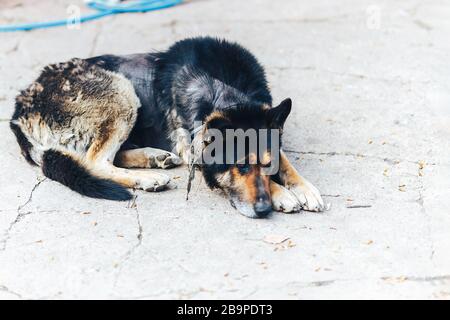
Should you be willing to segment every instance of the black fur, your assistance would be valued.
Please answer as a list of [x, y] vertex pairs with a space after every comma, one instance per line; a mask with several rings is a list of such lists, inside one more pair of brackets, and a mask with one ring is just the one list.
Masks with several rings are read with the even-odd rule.
[[[176, 43], [165, 52], [121, 56], [107, 55], [91, 58], [86, 61], [108, 70], [117, 72], [122, 74], [132, 82], [142, 106], [139, 110], [137, 122], [124, 146], [125, 148], [148, 147], [155, 147], [171, 150], [173, 145], [167, 136], [173, 128], [169, 116], [174, 107], [182, 120], [184, 129], [193, 130], [193, 120], [203, 120], [215, 110], [227, 108], [231, 106], [239, 107], [239, 110], [248, 110], [249, 116], [245, 118], [250, 121], [254, 114], [258, 114], [263, 104], [272, 105], [272, 99], [263, 68], [249, 51], [238, 44], [208, 37], [200, 37], [180, 41]], [[186, 97], [186, 88], [200, 77], [202, 81], [198, 99]], [[180, 103], [181, 99], [190, 103]], [[224, 88], [222, 84], [229, 87]]]
[[[225, 117], [209, 121], [208, 127], [242, 129], [281, 128], [290, 110], [290, 100], [288, 108], [284, 103], [280, 108], [272, 108], [272, 99], [263, 68], [250, 52], [238, 44], [208, 37], [187, 39], [177, 42], [165, 52], [138, 54], [123, 56], [106, 55], [83, 60], [82, 68], [70, 62], [61, 65], [64, 78], [70, 78], [72, 72], [81, 72], [85, 69], [98, 67], [121, 74], [130, 80], [141, 103], [136, 122], [128, 138], [122, 145], [122, 149], [150, 147], [173, 150], [176, 142], [170, 136], [176, 129], [183, 128], [189, 130], [194, 130], [194, 121], [203, 121], [216, 111], [220, 111]], [[43, 165], [44, 174], [52, 179], [59, 181], [74, 190], [91, 197], [121, 200], [128, 200], [131, 196], [124, 188], [112, 182], [94, 177], [72, 159], [58, 152], [49, 150], [44, 154]], [[58, 99], [66, 99], [77, 90], [69, 90], [66, 96], [49, 99], [57, 89], [58, 81], [48, 76], [54, 74], [55, 70], [49, 71], [48, 66], [37, 81], [43, 83], [43, 87], [33, 102], [34, 107], [38, 106], [42, 117], [50, 119], [55, 124], [70, 124], [71, 118], [60, 110]], [[233, 165], [207, 165], [202, 170], [206, 181], [210, 187], [220, 187], [216, 179], [216, 174], [230, 169]], [[22, 133], [12, 122], [11, 126], [27, 160], [32, 161], [28, 151], [31, 145]], [[88, 92], [91, 97], [101, 97], [105, 85], [93, 80], [92, 87]], [[15, 113], [12, 119], [17, 119], [27, 107], [22, 105], [23, 101], [17, 100]], [[243, 176], [249, 170], [238, 167]]]
[[132, 199], [132, 196], [128, 190], [115, 182], [99, 178], [94, 176], [70, 157], [54, 150], [46, 150], [43, 156], [42, 170], [45, 176], [51, 179], [59, 182], [67, 186], [71, 189], [83, 195], [94, 198], [98, 198], [111, 200], [124, 201]]
[[[184, 75], [179, 71], [187, 66], [188, 74], [188, 78], [195, 77], [199, 73], [205, 76], [206, 80], [210, 82], [215, 79], [235, 89], [244, 94], [249, 101], [257, 102], [261, 104], [265, 103], [271, 105], [272, 99], [265, 76], [264, 70], [253, 55], [249, 51], [238, 44], [228, 42], [223, 40], [206, 37], [182, 40], [175, 44], [166, 52], [156, 55], [154, 87], [158, 102], [166, 107], [174, 106], [173, 95], [173, 85], [178, 81], [177, 76]], [[210, 101], [214, 108], [229, 107], [226, 105], [213, 105], [214, 101]], [[219, 94], [216, 90], [212, 96]], [[178, 105], [177, 108], [187, 107]], [[231, 101], [232, 104], [240, 101]]]
[[36, 164], [33, 160], [30, 155], [30, 150], [32, 147], [31, 143], [28, 140], [18, 126], [12, 122], [10, 122], [10, 127], [16, 137], [16, 139], [21, 149], [21, 151], [23, 155], [29, 164], [33, 165], [37, 165]]

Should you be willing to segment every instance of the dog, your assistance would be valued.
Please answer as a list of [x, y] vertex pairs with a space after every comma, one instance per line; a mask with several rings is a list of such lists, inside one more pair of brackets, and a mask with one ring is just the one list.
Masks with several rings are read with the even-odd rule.
[[[136, 170], [157, 168], [165, 169], [184, 164], [199, 168], [210, 189], [221, 189], [240, 213], [253, 218], [267, 217], [273, 210], [288, 213], [303, 211], [324, 211], [324, 203], [318, 190], [297, 172], [281, 148], [282, 129], [292, 107], [291, 99], [286, 99], [274, 107], [263, 67], [249, 51], [236, 43], [208, 37], [187, 39], [177, 42], [166, 51], [122, 56], [106, 55], [85, 59], [74, 58], [66, 62], [46, 66], [36, 80], [16, 97], [15, 109], [10, 124], [25, 159], [31, 164], [40, 166], [45, 176], [60, 183], [81, 194], [90, 197], [124, 201], [133, 198], [127, 187], [157, 192], [166, 188], [171, 178], [160, 170]], [[279, 130], [280, 134], [275, 138], [267, 138], [266, 146], [256, 152], [245, 151], [241, 163], [234, 157], [235, 163], [199, 163], [197, 158], [202, 156], [211, 142], [208, 133], [214, 131], [224, 132], [229, 129]], [[274, 175], [264, 174], [264, 169], [270, 165], [276, 156], [279, 165]], [[270, 149], [277, 144], [276, 150]]]

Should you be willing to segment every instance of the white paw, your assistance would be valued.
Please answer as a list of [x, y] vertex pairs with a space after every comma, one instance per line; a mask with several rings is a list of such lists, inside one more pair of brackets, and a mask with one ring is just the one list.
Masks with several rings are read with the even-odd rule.
[[272, 205], [273, 209], [280, 212], [289, 213], [299, 212], [302, 207], [299, 201], [293, 193], [283, 186], [279, 186], [279, 191], [272, 195]]
[[179, 157], [173, 153], [166, 151], [158, 149], [152, 148], [146, 148], [145, 153], [149, 160], [149, 168], [159, 168], [166, 169], [181, 165], [183, 160]]
[[164, 174], [156, 173], [151, 172], [151, 174], [141, 177], [138, 182], [137, 188], [147, 191], [151, 192], [152, 191], [160, 191], [165, 189], [168, 185], [170, 181], [170, 177]]
[[172, 153], [167, 152], [167, 154], [159, 155], [156, 157], [155, 162], [156, 162], [158, 167], [164, 169], [166, 169], [181, 165], [183, 163], [182, 162], [181, 158], [176, 155]]
[[289, 190], [295, 195], [300, 202], [302, 209], [306, 211], [321, 212], [325, 210], [326, 208], [323, 200], [318, 189], [305, 179], [303, 179], [303, 185], [292, 186]]

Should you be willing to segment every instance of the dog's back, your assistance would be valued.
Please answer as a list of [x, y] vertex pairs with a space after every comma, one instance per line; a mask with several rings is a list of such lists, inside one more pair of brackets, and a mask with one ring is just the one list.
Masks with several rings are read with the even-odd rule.
[[217, 108], [227, 107], [241, 101], [250, 101], [268, 105], [272, 105], [272, 99], [265, 75], [264, 70], [257, 60], [249, 51], [238, 44], [218, 39], [207, 37], [200, 37], [178, 41], [165, 52], [125, 55], [127, 56], [103, 55], [85, 60], [106, 70], [121, 74], [131, 81], [143, 107], [139, 109], [138, 118], [125, 146], [148, 146], [169, 149], [174, 148], [173, 141], [165, 133], [169, 133], [181, 128], [192, 130], [194, 120], [202, 121]]
[[173, 87], [173, 84], [184, 80], [179, 78], [181, 69], [186, 68], [193, 73], [192, 77], [199, 75], [203, 75], [221, 82], [230, 87], [234, 88], [247, 96], [250, 100], [264, 103], [271, 104], [272, 100], [263, 68], [256, 59], [249, 51], [238, 44], [229, 42], [223, 40], [206, 37], [182, 40], [170, 47], [168, 51], [157, 55], [157, 60], [155, 64], [155, 76], [154, 85], [156, 94], [168, 105], [172, 104], [173, 92], [166, 90]]

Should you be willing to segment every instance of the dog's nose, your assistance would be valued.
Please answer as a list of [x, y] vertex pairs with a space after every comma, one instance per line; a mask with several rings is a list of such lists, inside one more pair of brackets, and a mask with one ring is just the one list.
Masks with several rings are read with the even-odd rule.
[[257, 216], [261, 218], [266, 217], [272, 211], [272, 207], [271, 202], [266, 200], [261, 200], [263, 201], [259, 201], [254, 205], [254, 209]]

